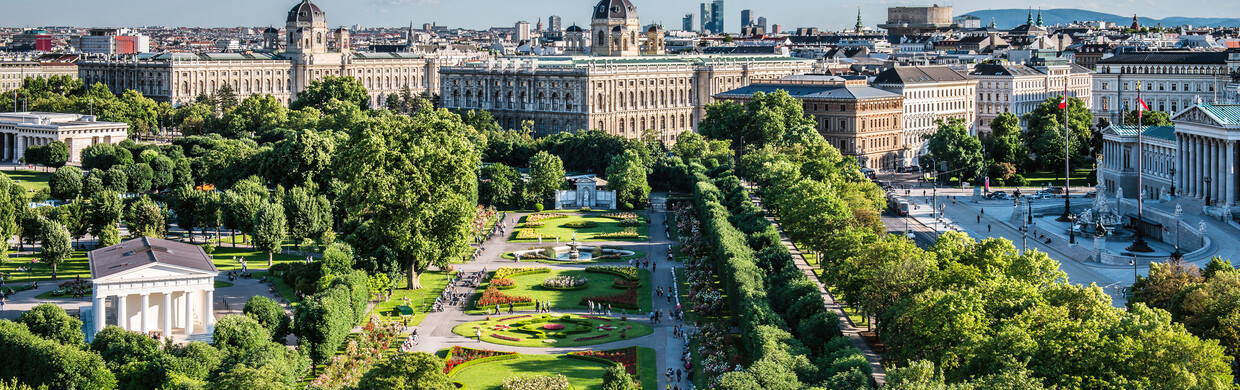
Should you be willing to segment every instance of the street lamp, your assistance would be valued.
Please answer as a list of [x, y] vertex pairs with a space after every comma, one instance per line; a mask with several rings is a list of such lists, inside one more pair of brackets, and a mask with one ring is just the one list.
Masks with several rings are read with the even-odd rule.
[[1136, 282], [1138, 277], [1137, 269], [1135, 261], [1135, 254], [1129, 253], [1125, 253], [1130, 256], [1130, 260], [1129, 264], [1133, 267], [1134, 277], [1134, 286]]
[[1176, 237], [1175, 250], [1171, 256], [1174, 259], [1178, 260], [1182, 259], [1183, 255], [1180, 249], [1180, 227], [1183, 214], [1183, 210], [1181, 205], [1177, 204], [1175, 209], [1176, 225]]
[[1176, 169], [1174, 168], [1169, 168], [1169, 172], [1171, 176], [1171, 183], [1170, 194], [1172, 197], [1176, 196], [1175, 177]]
[[1075, 236], [1074, 232], [1075, 228], [1074, 224], [1077, 217], [1075, 214], [1069, 214], [1069, 220], [1068, 231], [1070, 239], [1069, 244], [1075, 244]]

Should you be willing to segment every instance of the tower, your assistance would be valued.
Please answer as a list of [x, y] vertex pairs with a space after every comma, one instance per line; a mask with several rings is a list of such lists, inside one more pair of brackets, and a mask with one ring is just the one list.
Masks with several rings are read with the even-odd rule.
[[1036, 23], [1037, 26], [1042, 27], [1043, 25], [1043, 21], [1042, 14], [1041, 10], [1039, 10]]
[[864, 27], [862, 22], [861, 9], [860, 5], [858, 5], [858, 10], [856, 22], [855, 27], [855, 32], [860, 33]]
[[1137, 15], [1135, 13], [1130, 27], [1133, 30], [1140, 30], [1140, 27]]
[[664, 55], [666, 52], [664, 37], [664, 32], [661, 26], [653, 25], [646, 30], [646, 36], [647, 40], [646, 45], [646, 55]]
[[1034, 22], [1033, 20], [1033, 16], [1031, 8], [1028, 11], [1028, 13], [1027, 20], [1025, 25], [1030, 26], [1032, 26]]
[[635, 6], [628, 0], [601, 0], [594, 8], [591, 29], [593, 33], [593, 54], [600, 56], [636, 56], [641, 54], [638, 38], [640, 31], [640, 25]]
[[304, 0], [289, 11], [286, 23], [286, 33], [288, 34], [287, 51], [291, 53], [323, 53], [327, 52], [329, 33], [324, 14], [319, 7], [308, 0]]
[[265, 49], [273, 52], [278, 51], [280, 44], [279, 31], [273, 27], [269, 27], [264, 30], [263, 36]]
[[332, 32], [332, 40], [334, 43], [334, 50], [342, 53], [350, 51], [350, 43], [349, 30], [345, 27], [341, 27]]
[[574, 24], [565, 30], [564, 41], [565, 41], [566, 51], [574, 53], [584, 53], [589, 45], [589, 40], [585, 35], [585, 31], [580, 27]]

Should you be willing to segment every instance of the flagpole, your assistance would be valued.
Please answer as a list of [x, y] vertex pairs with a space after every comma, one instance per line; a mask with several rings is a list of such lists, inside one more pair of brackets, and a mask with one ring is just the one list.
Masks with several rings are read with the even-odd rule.
[[1137, 85], [1137, 101], [1136, 108], [1138, 112], [1137, 135], [1136, 145], [1137, 149], [1137, 202], [1138, 217], [1136, 223], [1134, 223], [1134, 240], [1133, 244], [1126, 248], [1129, 252], [1140, 252], [1147, 253], [1155, 251], [1144, 241], [1142, 232], [1143, 216], [1143, 202], [1145, 195], [1143, 184], [1143, 113], [1145, 109], [1145, 104], [1141, 98], [1140, 89], [1140, 83], [1138, 80]]
[[1065, 183], [1064, 187], [1065, 205], [1064, 213], [1057, 219], [1060, 222], [1069, 222], [1070, 241], [1074, 241], [1072, 234], [1071, 236], [1072, 226], [1072, 218], [1070, 208], [1070, 156], [1070, 143], [1071, 135], [1068, 117], [1068, 83], [1070, 80], [1070, 75], [1065, 77], [1063, 100], [1065, 134]]

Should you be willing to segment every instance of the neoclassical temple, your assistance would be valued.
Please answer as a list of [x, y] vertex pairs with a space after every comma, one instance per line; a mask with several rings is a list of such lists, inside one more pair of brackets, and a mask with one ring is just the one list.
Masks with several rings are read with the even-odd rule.
[[1181, 152], [1175, 162], [1177, 187], [1186, 195], [1208, 200], [1208, 206], [1235, 207], [1240, 193], [1237, 188], [1237, 142], [1240, 138], [1240, 104], [1224, 104], [1198, 103], [1190, 108], [1175, 114], [1172, 119], [1176, 124], [1176, 146]]
[[116, 325], [123, 329], [148, 334], [156, 330], [164, 337], [171, 337], [178, 331], [184, 336], [212, 333], [214, 324], [213, 304], [214, 279], [219, 273], [209, 256], [199, 246], [167, 240], [144, 237], [88, 252], [88, 257], [93, 286], [93, 304], [90, 310], [92, 319], [88, 339], [107, 325]]

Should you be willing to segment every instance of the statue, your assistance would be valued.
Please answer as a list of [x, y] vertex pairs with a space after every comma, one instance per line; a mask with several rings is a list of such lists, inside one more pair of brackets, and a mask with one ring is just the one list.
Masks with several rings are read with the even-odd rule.
[[1163, 186], [1159, 188], [1159, 200], [1162, 200], [1167, 198], [1169, 193], [1167, 187]]
[[592, 206], [590, 203], [590, 192], [586, 189], [583, 193], [582, 200], [582, 204], [579, 206], [586, 207]]

